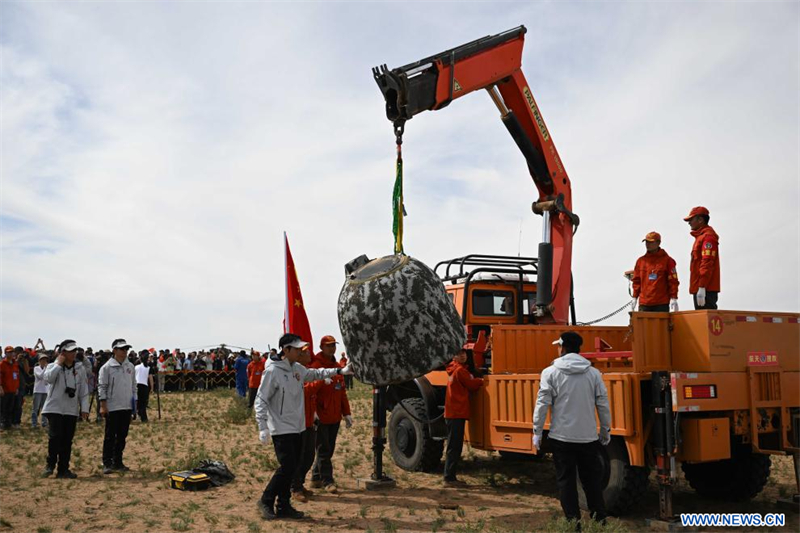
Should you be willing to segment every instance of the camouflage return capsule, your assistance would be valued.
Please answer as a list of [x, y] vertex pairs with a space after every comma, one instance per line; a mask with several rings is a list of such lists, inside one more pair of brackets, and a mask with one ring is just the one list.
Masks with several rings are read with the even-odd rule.
[[421, 261], [404, 255], [392, 255], [370, 261], [349, 273], [339, 296], [338, 307], [339, 324], [345, 346], [356, 376], [360, 381], [378, 386], [402, 382], [418, 377], [448, 362], [465, 343], [465, 328], [455, 308], [437, 275]]

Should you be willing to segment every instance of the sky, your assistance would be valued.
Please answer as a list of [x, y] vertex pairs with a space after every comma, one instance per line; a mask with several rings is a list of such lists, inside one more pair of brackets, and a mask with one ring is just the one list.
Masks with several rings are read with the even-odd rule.
[[[800, 10], [799, 2], [422, 2], [4, 2], [0, 3], [0, 343], [31, 346], [41, 336], [48, 347], [70, 337], [83, 346], [106, 347], [122, 336], [138, 348], [192, 348], [222, 343], [256, 349], [275, 346], [282, 331], [284, 296], [283, 231], [288, 234], [314, 337], [339, 334], [336, 305], [344, 280], [343, 265], [360, 254], [376, 257], [392, 254], [392, 194], [395, 150], [393, 132], [370, 68], [384, 63], [393, 68], [520, 24], [527, 27], [522, 68], [572, 182], [574, 210], [582, 219], [573, 248], [576, 307], [580, 322], [601, 317], [629, 301], [626, 272], [644, 252], [643, 235], [660, 231], [663, 248], [676, 259], [681, 282], [680, 307], [689, 310], [689, 258], [692, 239], [683, 218], [694, 205], [706, 205], [720, 240], [723, 309], [798, 312], [800, 308]], [[542, 221], [529, 208], [538, 195], [521, 156], [485, 92], [479, 90], [438, 111], [419, 114], [406, 124], [403, 149], [405, 169], [405, 252], [429, 264], [471, 253], [536, 256]], [[625, 325], [626, 312], [603, 324]]]

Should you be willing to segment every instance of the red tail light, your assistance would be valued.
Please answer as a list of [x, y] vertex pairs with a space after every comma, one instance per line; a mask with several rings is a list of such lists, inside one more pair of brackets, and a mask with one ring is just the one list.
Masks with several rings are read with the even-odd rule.
[[684, 399], [712, 399], [717, 398], [717, 389], [715, 385], [697, 385], [693, 386], [684, 386]]

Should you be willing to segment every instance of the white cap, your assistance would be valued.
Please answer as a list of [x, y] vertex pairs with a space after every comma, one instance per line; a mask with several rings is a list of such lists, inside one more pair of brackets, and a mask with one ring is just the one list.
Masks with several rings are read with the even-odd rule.
[[71, 340], [67, 340], [60, 345], [60, 352], [65, 352], [74, 351], [78, 349], [78, 347], [75, 341]]
[[113, 342], [112, 347], [112, 349], [127, 349], [131, 348], [131, 345], [127, 343], [124, 339], [117, 339]]
[[300, 349], [303, 348], [308, 345], [308, 342], [304, 341], [300, 339], [297, 339], [292, 342], [288, 344], [284, 345], [284, 347], [291, 347]]

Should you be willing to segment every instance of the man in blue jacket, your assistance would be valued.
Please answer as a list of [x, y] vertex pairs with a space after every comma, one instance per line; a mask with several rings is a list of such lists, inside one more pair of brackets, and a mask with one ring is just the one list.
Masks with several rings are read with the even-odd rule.
[[243, 398], [246, 396], [248, 389], [248, 384], [247, 367], [251, 361], [246, 355], [245, 351], [240, 351], [234, 363], [235, 374], [236, 378], [236, 387], [238, 395]]
[[[578, 354], [583, 341], [579, 334], [567, 330], [553, 344], [560, 346], [560, 357], [542, 372], [533, 421], [533, 445], [538, 450], [542, 444], [543, 427], [549, 408], [552, 412], [548, 440], [553, 455], [561, 505], [567, 519], [576, 521], [576, 529], [580, 530], [580, 514], [576, 478], [576, 471], [580, 478], [592, 518], [597, 521], [604, 521], [606, 516], [602, 487], [603, 470], [599, 455], [601, 446], [609, 444], [611, 418], [607, 392], [600, 372], [592, 366], [590, 361]], [[599, 436], [596, 422], [595, 411], [600, 422]]]

